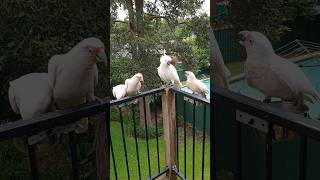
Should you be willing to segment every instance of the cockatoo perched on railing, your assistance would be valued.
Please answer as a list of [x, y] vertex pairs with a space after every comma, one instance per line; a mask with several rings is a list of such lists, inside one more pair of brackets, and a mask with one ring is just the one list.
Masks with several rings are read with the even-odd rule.
[[185, 74], [187, 78], [187, 87], [193, 91], [193, 93], [197, 93], [205, 97], [207, 96], [205, 95], [209, 93], [209, 91], [206, 86], [202, 81], [197, 79], [194, 74], [193, 72], [189, 71], [185, 71]]
[[53, 102], [52, 97], [52, 90], [49, 85], [48, 78], [48, 73], [32, 73], [22, 76], [17, 79], [10, 82], [8, 93], [10, 105], [14, 112], [21, 115], [23, 120], [30, 119], [41, 114], [54, 110]]
[[228, 78], [231, 74], [227, 67], [225, 66], [224, 62], [223, 57], [219, 48], [218, 42], [217, 42], [212, 29], [211, 34], [211, 44], [210, 57], [212, 58], [213, 74], [213, 85], [218, 87], [223, 88], [229, 89], [229, 87]]
[[[53, 97], [58, 109], [62, 110], [70, 107], [84, 103], [87, 101], [93, 101], [98, 99], [94, 94], [94, 89], [98, 83], [98, 69], [96, 63], [97, 61], [106, 63], [107, 59], [105, 52], [105, 48], [103, 43], [98, 39], [93, 37], [85, 39], [80, 42], [67, 53], [60, 55], [56, 55], [51, 58], [48, 65], [49, 82], [53, 90]], [[84, 118], [80, 120], [79, 126], [76, 130], [77, 133], [81, 133], [86, 131], [88, 127], [88, 118]]]
[[121, 99], [125, 97], [126, 96], [132, 96], [136, 95], [140, 93], [141, 86], [141, 82], [144, 81], [143, 76], [141, 73], [138, 73], [129, 79], [126, 79], [125, 82], [125, 84], [121, 84], [114, 87], [113, 90], [113, 94], [116, 99]]
[[270, 102], [272, 97], [277, 97], [284, 101], [293, 102], [298, 109], [305, 109], [304, 101], [314, 102], [320, 100], [319, 94], [317, 92], [312, 86], [301, 69], [294, 63], [275, 54], [272, 45], [266, 36], [261, 33], [252, 31], [241, 31], [239, 34], [241, 39], [240, 43], [246, 48], [247, 58], [245, 62], [245, 76], [249, 85], [257, 89], [265, 95], [265, 102]]
[[175, 88], [180, 89], [181, 89], [182, 85], [179, 78], [176, 68], [171, 64], [172, 60], [172, 58], [166, 54], [165, 49], [164, 52], [160, 59], [160, 66], [156, 69], [158, 70], [158, 74], [162, 81], [164, 81], [168, 86], [171, 82], [173, 84]]

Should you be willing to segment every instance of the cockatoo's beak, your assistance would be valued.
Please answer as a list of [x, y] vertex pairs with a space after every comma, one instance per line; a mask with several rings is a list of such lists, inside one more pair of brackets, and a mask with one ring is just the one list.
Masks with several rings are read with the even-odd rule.
[[144, 80], [142, 76], [140, 80], [141, 81], [143, 82]]
[[239, 39], [239, 43], [242, 45], [244, 45], [244, 43], [247, 39], [247, 37], [250, 32], [248, 31], [242, 31], [238, 33]]
[[171, 61], [167, 61], [167, 65], [170, 65], [171, 63]]
[[96, 54], [96, 60], [99, 62], [104, 62], [105, 65], [107, 65], [107, 58], [106, 54], [104, 50], [100, 50], [100, 52]]

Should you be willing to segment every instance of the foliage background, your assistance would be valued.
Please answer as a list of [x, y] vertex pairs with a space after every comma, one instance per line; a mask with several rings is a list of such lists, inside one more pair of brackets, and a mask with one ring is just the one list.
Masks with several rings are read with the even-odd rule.
[[[107, 45], [106, 20], [106, 5], [104, 0], [89, 1], [81, 0], [45, 0], [41, 1], [31, 0], [27, 1], [13, 0], [2, 0], [0, 4], [0, 83], [0, 119], [8, 116], [8, 111], [11, 118], [13, 113], [10, 110], [7, 93], [9, 82], [26, 74], [36, 72], [47, 72], [47, 64], [49, 59], [56, 54], [66, 53], [72, 47], [77, 43], [85, 38], [94, 36], [101, 39]], [[99, 87], [106, 89], [106, 82]], [[104, 74], [100, 74], [100, 78], [106, 78]]]
[[[0, 4], [0, 93], [0, 124], [4, 123], [4, 119], [16, 120], [21, 118], [12, 112], [8, 100], [8, 90], [9, 82], [26, 74], [36, 72], [47, 72], [47, 65], [48, 61], [53, 55], [66, 53], [77, 43], [82, 40], [89, 37], [96, 37], [102, 40], [106, 47], [106, 52], [108, 55], [109, 47], [109, 32], [107, 28], [109, 21], [107, 4], [105, 0], [86, 1], [84, 0], [44, 0], [40, 1], [34, 0], [2, 0]], [[63, 138], [58, 147], [52, 146], [41, 148], [38, 145], [39, 167], [43, 179], [66, 179], [70, 178], [70, 159], [67, 151], [68, 147], [63, 146], [64, 142], [68, 138]], [[11, 140], [1, 142], [0, 155], [1, 162], [0, 165], [0, 179], [28, 179], [29, 174], [27, 156], [17, 151]], [[84, 136], [79, 136], [79, 159], [86, 161], [80, 165], [82, 176], [90, 176], [95, 177], [94, 169], [95, 165], [95, 157], [90, 155], [94, 154], [93, 143], [94, 129], [90, 125], [88, 134]], [[107, 95], [108, 85], [107, 67], [98, 65], [99, 71], [99, 83], [96, 95], [104, 97]], [[104, 136], [99, 136], [103, 139]]]
[[[144, 76], [145, 81], [143, 85], [144, 90], [159, 87], [162, 83], [157, 73], [157, 68], [160, 63], [161, 50], [166, 49], [167, 54], [175, 52], [179, 54], [180, 59], [183, 63], [185, 70], [197, 71], [198, 69], [208, 68], [209, 64], [209, 15], [197, 12], [203, 3], [203, 0], [176, 1], [164, 0], [160, 1], [126, 0], [113, 0], [111, 6], [111, 85], [112, 87], [118, 84], [123, 84], [125, 80], [140, 71]], [[119, 21], [117, 15], [117, 11], [120, 7], [124, 7], [128, 14], [127, 18], [123, 21]], [[145, 8], [142, 11], [139, 7], [141, 1]]]

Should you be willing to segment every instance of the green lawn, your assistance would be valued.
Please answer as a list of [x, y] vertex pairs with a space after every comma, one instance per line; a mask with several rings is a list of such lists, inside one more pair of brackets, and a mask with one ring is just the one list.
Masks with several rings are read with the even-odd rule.
[[[111, 136], [114, 150], [115, 154], [115, 160], [116, 162], [118, 179], [127, 179], [126, 160], [125, 162], [124, 149], [122, 139], [121, 126], [119, 122], [115, 122], [111, 121]], [[128, 155], [128, 161], [130, 172], [130, 178], [134, 180], [139, 179], [137, 158], [136, 155], [135, 142], [134, 138], [125, 135], [126, 144]], [[139, 139], [138, 142], [139, 154], [142, 179], [146, 179], [148, 176], [148, 167], [146, 143], [146, 139]], [[195, 157], [195, 179], [201, 179], [202, 150], [202, 137], [200, 137], [201, 132], [196, 134]], [[149, 142], [150, 157], [151, 171], [151, 175], [156, 174], [158, 170], [157, 162], [156, 139], [150, 139]], [[188, 179], [192, 179], [192, 138], [188, 136], [190, 136], [191, 132], [186, 132], [188, 133], [187, 142], [187, 169], [187, 175]], [[209, 138], [207, 135], [205, 146], [205, 162], [204, 179], [210, 179], [210, 149]], [[165, 145], [162, 135], [159, 139], [160, 168], [161, 169], [165, 167]], [[183, 172], [184, 166], [184, 162], [183, 158], [184, 154], [183, 143], [179, 143], [179, 152], [180, 172]], [[114, 170], [111, 156], [110, 158], [111, 179], [115, 179]], [[179, 137], [183, 137], [183, 131], [179, 129]], [[178, 142], [183, 142], [182, 139]], [[190, 131], [190, 129], [186, 130]]]
[[226, 65], [230, 71], [231, 73], [231, 77], [233, 77], [237, 75], [242, 74], [244, 71], [244, 62], [236, 62], [227, 64]]

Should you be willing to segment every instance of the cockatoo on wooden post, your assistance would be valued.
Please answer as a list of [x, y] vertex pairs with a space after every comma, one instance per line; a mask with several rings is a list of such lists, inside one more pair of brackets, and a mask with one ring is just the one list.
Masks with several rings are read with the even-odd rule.
[[283, 101], [293, 102], [295, 107], [302, 110], [307, 108], [304, 104], [305, 101], [313, 102], [320, 100], [319, 94], [317, 92], [312, 86], [302, 70], [294, 63], [275, 54], [273, 47], [268, 38], [260, 32], [248, 31], [241, 31], [239, 34], [241, 39], [240, 43], [246, 48], [247, 58], [245, 62], [245, 76], [247, 81], [250, 86], [260, 91], [265, 95], [265, 102], [270, 102], [272, 97], [280, 98]]
[[161, 78], [161, 80], [165, 82], [167, 86], [171, 83], [172, 84], [173, 84], [175, 88], [180, 89], [181, 89], [182, 85], [179, 78], [176, 68], [171, 64], [172, 60], [172, 58], [166, 54], [165, 49], [164, 52], [160, 59], [160, 66], [157, 68], [159, 77]]
[[[94, 95], [94, 89], [98, 83], [98, 70], [96, 62], [104, 62], [106, 65], [107, 57], [104, 50], [105, 48], [103, 43], [97, 38], [92, 37], [83, 40], [80, 42], [67, 53], [60, 55], [56, 55], [51, 58], [48, 65], [49, 82], [53, 90], [53, 94], [54, 100], [59, 110], [61, 110], [84, 103], [88, 101], [100, 100]], [[88, 118], [84, 118], [80, 120], [79, 126], [76, 130], [76, 133], [82, 133], [86, 131], [88, 127]]]
[[197, 79], [194, 74], [193, 72], [189, 71], [185, 71], [185, 74], [187, 78], [187, 87], [193, 91], [193, 93], [197, 93], [201, 95], [206, 98], [206, 94], [210, 93], [209, 92], [209, 91], [206, 86], [202, 81]]
[[213, 30], [211, 30], [211, 46], [210, 55], [213, 68], [213, 85], [218, 87], [223, 88], [229, 89], [229, 87], [228, 78], [231, 74], [227, 67], [225, 66], [224, 62], [223, 57], [219, 48], [219, 46], [214, 34]]
[[25, 120], [33, 118], [43, 113], [50, 112], [48, 111], [54, 110], [53, 102], [52, 97], [52, 90], [49, 85], [48, 77], [48, 73], [33, 73], [22, 76], [17, 79], [10, 82], [8, 93], [10, 105], [14, 112], [21, 115], [22, 119]]

